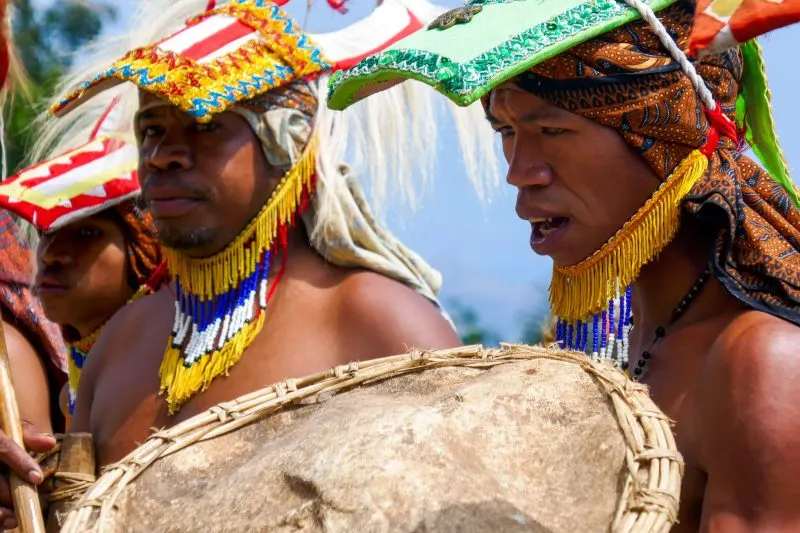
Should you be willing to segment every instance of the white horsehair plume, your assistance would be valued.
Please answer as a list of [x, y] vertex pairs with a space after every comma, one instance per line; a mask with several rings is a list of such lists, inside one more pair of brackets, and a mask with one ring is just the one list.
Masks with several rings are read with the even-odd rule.
[[[327, 133], [320, 136], [318, 163], [321, 177], [330, 193], [346, 185], [343, 180], [334, 180], [332, 170], [347, 162], [353, 174], [370, 193], [370, 205], [378, 216], [386, 211], [387, 192], [398, 195], [409, 207], [416, 207], [425, 188], [435, 174], [437, 157], [440, 153], [438, 135], [450, 115], [461, 148], [465, 171], [481, 199], [485, 198], [488, 188], [499, 185], [499, 165], [494, 134], [486, 121], [480, 103], [461, 109], [423, 84], [415, 82], [402, 84], [368, 99], [344, 111], [334, 111], [327, 108], [327, 74], [316, 81], [319, 107], [314, 129]], [[117, 59], [130, 49], [149, 44], [180, 29], [185, 20], [203, 11], [209, 4], [208, 0], [140, 0], [123, 35], [103, 37], [85, 47], [75, 65], [61, 81], [56, 94], [60, 96]], [[33, 162], [85, 142], [93, 126], [115, 96], [120, 95], [121, 131], [132, 132], [132, 116], [138, 104], [136, 87], [127, 83], [97, 95], [87, 101], [77, 110], [59, 119], [40, 119], [41, 129], [32, 152]], [[335, 41], [337, 46], [358, 50], [367, 22], [363, 20], [337, 32], [308, 36], [326, 53], [326, 44]], [[424, 24], [447, 10], [423, 0], [385, 0], [375, 11], [404, 7]], [[317, 215], [324, 220], [326, 208], [323, 202]], [[458, 154], [448, 154], [440, 159], [453, 160]]]

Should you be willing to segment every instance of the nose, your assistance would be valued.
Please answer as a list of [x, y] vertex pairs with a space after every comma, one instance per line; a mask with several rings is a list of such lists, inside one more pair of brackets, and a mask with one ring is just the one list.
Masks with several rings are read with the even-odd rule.
[[74, 259], [71, 247], [67, 246], [57, 235], [40, 235], [37, 251], [37, 257], [40, 263], [45, 266], [52, 266], [56, 264], [67, 265], [72, 263]]
[[194, 162], [193, 156], [190, 148], [176, 128], [168, 128], [155, 142], [145, 142], [140, 148], [140, 160], [146, 171], [170, 171], [185, 170], [191, 168]]
[[553, 177], [552, 169], [539, 147], [535, 137], [516, 134], [509, 160], [509, 166], [507, 174], [507, 183], [518, 188], [531, 187], [544, 187], [552, 183]]

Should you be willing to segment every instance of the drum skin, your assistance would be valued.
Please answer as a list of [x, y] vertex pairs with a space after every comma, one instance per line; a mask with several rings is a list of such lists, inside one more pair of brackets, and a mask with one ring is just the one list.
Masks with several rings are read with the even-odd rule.
[[629, 449], [606, 385], [581, 365], [567, 359], [536, 358], [483, 368], [446, 366], [379, 378], [342, 393], [318, 393], [231, 433], [202, 442], [157, 460], [127, 486], [104, 519], [88, 524], [96, 531], [135, 532], [414, 532], [548, 532], [569, 533], [609, 531], [624, 504], [625, 487], [631, 478], [626, 456]]

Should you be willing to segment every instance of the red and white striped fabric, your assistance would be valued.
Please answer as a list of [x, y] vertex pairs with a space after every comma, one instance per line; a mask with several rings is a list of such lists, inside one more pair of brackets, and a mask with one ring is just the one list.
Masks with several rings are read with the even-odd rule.
[[[428, 2], [417, 0], [386, 0], [365, 18], [339, 31], [322, 34], [308, 34], [312, 41], [322, 52], [325, 58], [336, 70], [350, 68], [366, 57], [380, 51], [421, 28], [441, 13]], [[206, 18], [194, 25], [185, 27], [156, 44], [159, 49], [172, 52], [202, 64], [208, 63], [234, 51], [252, 40], [264, 41], [265, 37], [258, 31], [231, 16], [217, 14]]]
[[236, 50], [245, 44], [253, 40], [263, 41], [264, 37], [260, 32], [231, 16], [217, 14], [206, 18], [191, 26], [185, 27], [158, 43], [157, 47], [165, 51], [170, 51], [202, 64], [210, 62]]
[[118, 111], [115, 100], [102, 116], [95, 127], [89, 142], [54, 158], [28, 168], [0, 183], [0, 206], [19, 215], [43, 232], [54, 231], [72, 222], [92, 215], [138, 195], [140, 190], [137, 177], [138, 153], [134, 140], [111, 133], [116, 116], [114, 111]]
[[414, 0], [385, 0], [369, 16], [339, 31], [322, 34], [309, 34], [310, 39], [323, 51], [326, 59], [334, 65], [334, 71], [350, 68], [368, 56], [377, 53], [422, 28], [442, 13], [443, 11], [424, 1]]

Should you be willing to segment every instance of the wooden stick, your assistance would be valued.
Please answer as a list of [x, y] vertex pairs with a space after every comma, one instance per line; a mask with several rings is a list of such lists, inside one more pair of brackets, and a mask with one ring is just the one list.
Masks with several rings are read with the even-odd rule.
[[[5, 433], [17, 444], [24, 449], [21, 421], [12, 379], [10, 366], [3, 328], [2, 320], [0, 320], [0, 425]], [[45, 533], [44, 522], [36, 487], [23, 480], [11, 472], [10, 477], [10, 484], [19, 530], [23, 533]]]
[[[96, 471], [93, 439], [91, 433], [66, 433], [61, 440], [61, 449], [54, 482], [54, 492], [70, 487], [78, 488], [75, 482], [88, 485], [89, 480], [94, 480]], [[77, 495], [51, 502], [46, 526], [48, 533], [56, 533], [61, 530], [61, 519], [65, 516], [68, 509], [81, 495]]]

